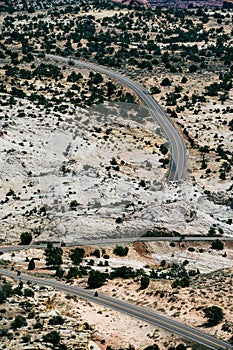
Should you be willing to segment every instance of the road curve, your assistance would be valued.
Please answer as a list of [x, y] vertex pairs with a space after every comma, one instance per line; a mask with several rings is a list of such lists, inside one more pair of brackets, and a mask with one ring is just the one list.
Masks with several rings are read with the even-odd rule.
[[[172, 237], [169, 236], [165, 237], [133, 237], [117, 238], [95, 239], [80, 239], [80, 241], [67, 243], [63, 246], [67, 247], [88, 246], [104, 246], [120, 244], [124, 244], [138, 242], [158, 242], [163, 241], [178, 242], [183, 243], [186, 241], [199, 241], [197, 242], [204, 241], [213, 241], [219, 239], [222, 241], [233, 241], [233, 237], [204, 236], [192, 236], [182, 237], [184, 236], [176, 237]], [[44, 249], [48, 246], [46, 242], [44, 243], [33, 244], [27, 245], [10, 245], [0, 246], [0, 253], [23, 250], [26, 249]], [[55, 246], [62, 246], [61, 242], [53, 242]]]
[[137, 94], [148, 108], [153, 116], [161, 126], [169, 141], [171, 146], [172, 157], [168, 177], [167, 176], [168, 181], [178, 181], [182, 179], [184, 171], [186, 154], [186, 149], [183, 141], [180, 135], [169, 119], [165, 113], [155, 100], [148, 92], [148, 91], [132, 80], [117, 73], [113, 71], [89, 62], [85, 62], [78, 60], [67, 58], [60, 56], [48, 54], [47, 53], [46, 57], [56, 60], [65, 62], [67, 63], [72, 62], [72, 64], [89, 69], [91, 69], [107, 75], [119, 81], [128, 87]]
[[153, 312], [129, 303], [120, 301], [120, 300], [101, 294], [96, 297], [94, 296], [94, 292], [89, 290], [74, 286], [72, 286], [53, 280], [31, 276], [32, 275], [22, 274], [18, 277], [15, 272], [1, 269], [0, 274], [11, 277], [26, 282], [30, 281], [31, 282], [43, 286], [50, 286], [57, 290], [63, 291], [63, 292], [78, 296], [85, 299], [126, 314], [128, 315], [162, 328], [182, 336], [205, 346], [211, 349], [218, 350], [225, 349], [233, 350], [233, 346], [227, 343], [205, 333], [194, 328], [182, 324], [166, 317], [157, 314]]

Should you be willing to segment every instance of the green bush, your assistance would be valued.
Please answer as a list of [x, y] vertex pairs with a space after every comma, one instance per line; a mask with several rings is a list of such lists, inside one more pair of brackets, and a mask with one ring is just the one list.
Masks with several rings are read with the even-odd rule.
[[190, 286], [190, 281], [188, 277], [185, 277], [181, 279], [176, 279], [172, 284], [172, 288], [177, 288], [178, 286], [182, 288], [185, 288]]
[[205, 315], [203, 316], [208, 319], [206, 326], [211, 327], [216, 325], [222, 321], [224, 315], [222, 309], [216, 306], [210, 306], [212, 307], [208, 307], [203, 310]]
[[87, 270], [82, 266], [78, 267], [80, 268], [76, 267], [70, 267], [70, 268], [66, 276], [67, 279], [75, 278], [80, 277], [84, 277], [82, 276], [87, 275]]
[[60, 325], [64, 324], [65, 320], [64, 318], [59, 315], [55, 316], [53, 316], [50, 320], [49, 318], [48, 324], [51, 325]]
[[222, 250], [224, 249], [224, 245], [223, 242], [218, 239], [214, 240], [216, 241], [212, 241], [211, 246], [212, 249], [218, 250]]
[[70, 257], [72, 261], [75, 265], [79, 265], [81, 263], [85, 253], [85, 250], [82, 248], [75, 248], [70, 255]]
[[151, 279], [147, 276], [143, 276], [142, 278], [141, 276], [141, 287], [139, 288], [144, 289], [145, 289], [149, 286], [150, 280]]
[[113, 251], [114, 254], [118, 256], [121, 256], [122, 257], [127, 255], [128, 254], [129, 248], [128, 247], [116, 246]]
[[46, 265], [49, 266], [53, 269], [55, 269], [63, 263], [62, 258], [63, 252], [62, 248], [58, 247], [53, 247], [52, 243], [51, 245], [50, 243], [47, 248], [45, 250], [46, 261]]
[[145, 348], [143, 349], [146, 350], [159, 350], [160, 349], [157, 344], [153, 344], [155, 345], [148, 346]]
[[35, 268], [35, 263], [33, 257], [29, 262], [28, 266], [28, 270], [34, 270]]
[[27, 297], [34, 297], [34, 291], [31, 289], [27, 288], [25, 289], [24, 290], [24, 296]]
[[107, 275], [98, 271], [92, 270], [91, 270], [89, 275], [88, 282], [88, 287], [91, 288], [98, 288], [102, 286], [105, 282], [107, 277]]
[[60, 338], [60, 333], [56, 331], [51, 331], [51, 332], [44, 335], [43, 336], [43, 340], [44, 342], [53, 344], [54, 346], [59, 344], [60, 342], [61, 336]]
[[23, 245], [29, 245], [31, 243], [32, 239], [32, 234], [29, 232], [23, 232], [20, 237], [20, 244]]
[[122, 267], [114, 268], [114, 269], [110, 274], [110, 278], [113, 279], [118, 277], [126, 279], [130, 278], [134, 278], [136, 275], [136, 274], [132, 267], [124, 266], [120, 266]]
[[4, 302], [7, 298], [8, 297], [12, 295], [12, 285], [9, 283], [5, 283], [1, 286], [0, 291], [0, 304]]
[[20, 315], [17, 315], [14, 320], [11, 324], [11, 328], [14, 330], [15, 330], [22, 327], [27, 326], [27, 323], [26, 318]]
[[93, 252], [92, 251], [90, 255], [94, 256], [98, 258], [100, 258], [100, 250], [99, 249], [95, 249]]
[[169, 78], [164, 78], [161, 83], [160, 85], [163, 86], [171, 86], [171, 80], [170, 82]]

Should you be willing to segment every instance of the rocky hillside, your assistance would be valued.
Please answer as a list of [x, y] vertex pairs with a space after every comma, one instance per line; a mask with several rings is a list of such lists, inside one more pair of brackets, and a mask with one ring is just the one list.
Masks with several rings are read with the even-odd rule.
[[[232, 234], [232, 126], [231, 17], [224, 12], [200, 11], [192, 12], [184, 11], [182, 16], [169, 10], [157, 11], [107, 10], [101, 11], [93, 5], [87, 13], [85, 7], [74, 7], [38, 12], [38, 23], [34, 13], [2, 14], [0, 61], [1, 125], [1, 168], [0, 237], [2, 242], [18, 242], [22, 232], [31, 232], [34, 241], [49, 239], [71, 241], [87, 237], [127, 236], [149, 234]], [[170, 160], [169, 145], [160, 128], [134, 94], [104, 75], [74, 67], [71, 59], [67, 65], [45, 59], [45, 53], [50, 53], [91, 60], [97, 63], [110, 66], [140, 83], [157, 99], [183, 136], [188, 150], [184, 181], [179, 184], [167, 184], [166, 177]]]

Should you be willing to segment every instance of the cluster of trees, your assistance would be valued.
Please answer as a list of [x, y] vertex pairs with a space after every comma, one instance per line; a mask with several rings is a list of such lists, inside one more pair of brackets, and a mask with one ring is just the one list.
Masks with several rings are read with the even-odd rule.
[[[138, 279], [140, 282], [140, 288], [145, 289], [149, 286], [151, 278], [160, 279], [165, 279], [169, 277], [171, 279], [175, 279], [171, 286], [174, 288], [180, 287], [185, 288], [190, 286], [190, 278], [200, 273], [199, 270], [186, 270], [185, 267], [185, 263], [181, 265], [176, 264], [171, 268], [170, 268], [165, 271], [160, 272], [152, 270], [149, 276], [143, 269], [133, 269], [132, 267], [124, 266], [112, 269], [111, 273], [102, 273], [98, 271], [92, 270], [90, 271], [88, 281], [88, 286], [91, 288], [97, 288], [101, 286], [109, 279], [119, 278], [128, 279]], [[80, 269], [75, 271], [80, 276], [82, 275], [82, 271]], [[85, 270], [85, 274], [88, 274], [87, 270]]]
[[[161, 261], [161, 268], [158, 270], [152, 270], [149, 275], [142, 269], [133, 270], [133, 268], [126, 266], [122, 266], [117, 268], [113, 268], [111, 272], [101, 272], [91, 268], [96, 262], [92, 259], [87, 261], [85, 266], [81, 265], [82, 262], [85, 255], [85, 249], [78, 247], [71, 251], [70, 258], [74, 266], [71, 266], [66, 274], [62, 267], [62, 257], [63, 253], [62, 248], [53, 246], [50, 242], [45, 250], [46, 262], [47, 266], [55, 270], [56, 270], [56, 276], [60, 278], [64, 277], [68, 280], [74, 278], [88, 276], [87, 285], [91, 288], [100, 288], [108, 279], [121, 278], [126, 279], [135, 278], [140, 279], [141, 289], [146, 289], [149, 285], [151, 278], [160, 279], [165, 279], [169, 278], [174, 280], [171, 287], [175, 288], [179, 287], [184, 288], [190, 286], [190, 278], [200, 273], [199, 270], [186, 270], [185, 266], [189, 263], [187, 259], [181, 264], [173, 264], [168, 267], [166, 261]], [[101, 259], [98, 266], [109, 266], [108, 260], [109, 256], [103, 248], [102, 253], [99, 249], [95, 249], [90, 254], [98, 259], [102, 256], [105, 260], [104, 264]], [[125, 256], [128, 254], [128, 247], [116, 246], [113, 250], [114, 255]], [[222, 249], [222, 242], [218, 240], [212, 242], [212, 249]], [[28, 269], [34, 269], [35, 265], [34, 258], [29, 261]], [[165, 266], [167, 267], [165, 272], [164, 270]]]
[[114, 254], [121, 257], [126, 256], [128, 253], [129, 249], [128, 247], [116, 246], [113, 251]]
[[[8, 15], [3, 22], [3, 35], [7, 36], [9, 32], [14, 41], [22, 43], [24, 52], [28, 54], [33, 46], [39, 42], [42, 49], [49, 53], [70, 55], [90, 59], [94, 59], [100, 64], [118, 67], [130, 66], [142, 70], [154, 70], [158, 63], [171, 73], [182, 72], [186, 66], [187, 71], [194, 72], [212, 65], [211, 56], [217, 59], [221, 58], [222, 62], [228, 66], [232, 60], [232, 49], [226, 44], [230, 38], [229, 34], [220, 32], [215, 33], [215, 28], [207, 28], [202, 24], [196, 24], [190, 17], [188, 11], [176, 12], [171, 9], [136, 11], [129, 14], [120, 13], [97, 20], [91, 15], [76, 16], [74, 21], [71, 13], [78, 14], [80, 7], [69, 7], [70, 17], [64, 9], [50, 9], [50, 16], [53, 21], [47, 21], [46, 14], [40, 14], [39, 26], [34, 18], [28, 17], [22, 31], [16, 30], [12, 24], [16, 20]], [[196, 42], [209, 42], [210, 39], [214, 40], [215, 35], [218, 39], [215, 45], [209, 45], [207, 50], [199, 49]], [[163, 52], [158, 44], [171, 43], [171, 50]], [[163, 27], [154, 26], [155, 22], [163, 20]], [[82, 39], [87, 40], [87, 45], [82, 45]], [[135, 43], [135, 47], [129, 47], [130, 43]], [[174, 26], [174, 31], [167, 27]], [[65, 39], [64, 50], [61, 48]], [[200, 18], [207, 18], [206, 14]], [[4, 48], [1, 55], [5, 55]], [[99, 26], [105, 30], [99, 30]], [[48, 35], [52, 31], [54, 35]], [[63, 18], [66, 18], [65, 25]], [[186, 43], [191, 43], [187, 47]]]
[[[64, 112], [64, 106], [61, 106], [63, 102], [69, 102], [74, 105], [78, 105], [84, 107], [102, 103], [105, 99], [109, 100], [133, 103], [134, 101], [134, 96], [128, 92], [124, 92], [122, 87], [116, 86], [113, 82], [104, 80], [102, 74], [90, 71], [89, 78], [84, 77], [81, 73], [71, 72], [66, 79], [64, 76], [61, 68], [52, 64], [41, 63], [36, 66], [34, 63], [29, 69], [24, 68], [22, 69], [16, 66], [8, 65], [4, 66], [6, 76], [16, 78], [24, 82], [11, 88], [11, 92], [12, 97], [23, 98], [27, 98], [37, 104], [46, 106], [47, 107], [55, 106]], [[29, 80], [35, 80], [43, 80], [46, 84], [46, 88], [37, 89], [36, 85], [32, 84], [29, 85]], [[53, 89], [49, 83], [48, 79], [54, 80], [57, 84], [57, 88]], [[2, 92], [7, 92], [6, 86], [2, 84]], [[47, 96], [43, 93], [44, 89], [48, 93]], [[61, 92], [58, 93], [58, 87]], [[19, 64], [23, 62], [18, 62]]]
[[49, 242], [47, 245], [47, 248], [45, 249], [46, 265], [52, 269], [57, 269], [63, 262], [62, 257], [63, 253], [63, 249], [60, 247], [55, 247], [52, 245], [54, 244]]
[[[211, 83], [206, 87], [204, 94], [194, 95], [190, 99], [187, 95], [182, 99], [180, 92], [180, 86], [176, 87], [166, 95], [166, 104], [175, 108], [170, 108], [171, 116], [176, 118], [178, 113], [186, 108], [193, 109], [193, 105], [199, 102], [204, 102], [210, 96], [218, 96], [219, 100], [223, 102], [229, 97], [229, 92], [232, 88], [232, 65], [233, 53], [232, 48], [228, 43], [231, 36], [219, 22], [230, 23], [231, 19], [229, 13], [217, 18], [216, 14], [200, 13], [192, 13], [194, 19], [190, 18], [190, 11], [176, 11], [172, 9], [136, 10], [127, 14], [120, 12], [113, 16], [97, 19], [92, 15], [78, 15], [82, 9], [90, 6], [96, 9], [96, 4], [80, 4], [80, 6], [69, 6], [69, 11], [65, 8], [51, 9], [49, 14], [50, 22], [46, 12], [31, 17], [24, 14], [14, 14], [14, 16], [5, 16], [3, 23], [2, 40], [0, 47], [0, 57], [10, 59], [12, 64], [4, 65], [7, 78], [16, 77], [24, 80], [25, 84], [15, 84], [10, 91], [12, 99], [8, 102], [13, 104], [15, 97], [28, 98], [35, 103], [48, 107], [55, 106], [59, 110], [64, 108], [60, 106], [65, 100], [75, 105], [86, 106], [103, 102], [106, 97], [120, 101], [135, 102], [133, 94], [125, 93], [112, 82], [105, 83], [101, 74], [91, 72], [88, 81], [79, 73], [72, 72], [65, 82], [63, 69], [50, 64], [42, 63], [37, 66], [31, 49], [36, 46], [42, 53], [46, 52], [62, 55], [91, 59], [101, 64], [122, 68], [144, 71], [152, 70], [154, 74], [162, 70], [167, 71], [170, 75], [178, 73], [199, 73], [205, 70], [216, 71], [216, 65], [221, 72], [219, 76], [219, 82]], [[43, 91], [33, 91], [34, 86], [28, 82], [36, 77], [40, 79], [53, 79], [59, 83], [59, 89], [45, 88], [52, 94], [51, 98], [46, 97]], [[219, 176], [222, 181], [231, 175], [232, 157], [228, 154], [225, 162], [220, 164]], [[183, 131], [192, 147], [197, 147], [197, 143], [185, 127]], [[209, 177], [208, 161], [203, 157], [201, 167]], [[171, 79], [165, 77], [161, 83], [161, 87], [168, 87], [172, 85]], [[207, 48], [200, 50], [198, 43], [206, 43]], [[205, 25], [210, 18], [215, 25], [210, 27]], [[159, 87], [152, 87], [152, 93], [160, 93]], [[2, 79], [1, 91], [6, 91], [6, 84]], [[165, 169], [169, 159], [161, 160], [162, 165]], [[29, 69], [25, 69], [25, 63], [33, 62]], [[14, 47], [21, 46], [23, 50], [15, 52]], [[18, 24], [23, 19], [25, 23], [19, 29]], [[169, 49], [162, 47], [164, 43], [169, 43]], [[183, 76], [181, 83], [185, 84], [187, 77]], [[186, 103], [178, 107], [178, 101]], [[200, 109], [195, 109], [195, 114], [199, 113]], [[64, 87], [67, 82], [70, 88]], [[83, 38], [86, 44], [83, 46]]]
[[16, 295], [28, 297], [32, 297], [34, 296], [34, 292], [32, 289], [28, 288], [23, 288], [23, 283], [20, 281], [17, 286], [18, 287], [13, 288], [11, 283], [5, 282], [2, 283], [0, 287], [0, 304], [1, 304], [9, 297], [13, 295]]
[[75, 265], [79, 265], [81, 263], [83, 259], [85, 254], [85, 250], [82, 248], [76, 248], [71, 252], [70, 257], [72, 261]]
[[138, 270], [134, 270], [133, 268], [125, 266], [120, 266], [122, 267], [115, 268], [109, 273], [102, 273], [98, 271], [92, 270], [90, 271], [88, 279], [88, 287], [91, 288], [98, 288], [102, 286], [108, 279], [121, 278], [126, 279], [135, 278], [139, 278], [140, 280], [140, 287], [141, 289], [145, 289], [149, 286], [150, 282], [150, 278], [146, 275], [144, 271], [140, 269]]

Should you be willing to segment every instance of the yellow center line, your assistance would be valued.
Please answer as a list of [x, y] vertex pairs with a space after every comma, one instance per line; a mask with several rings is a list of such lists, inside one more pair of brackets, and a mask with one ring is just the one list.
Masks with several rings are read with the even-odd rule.
[[[219, 346], [219, 344], [215, 341], [208, 339], [206, 339], [204, 335], [200, 335], [192, 332], [192, 330], [183, 329], [182, 326], [175, 324], [170, 325], [169, 321], [164, 320], [160, 319], [156, 319], [156, 314], [155, 316], [149, 315], [145, 315], [141, 309], [137, 310], [133, 309], [131, 310], [126, 306], [117, 303], [118, 299], [117, 301], [107, 299], [107, 300], [101, 298], [101, 296], [97, 297], [90, 295], [90, 299], [94, 302], [98, 303], [98, 298], [105, 303], [109, 303], [107, 304], [113, 307], [111, 308], [118, 308], [127, 313], [132, 312], [136, 315], [140, 316], [142, 318], [146, 318], [148, 322], [154, 322], [161, 323], [167, 326], [167, 328], [171, 328], [171, 327], [179, 331], [180, 333], [184, 334], [189, 334], [195, 337], [203, 340], [206, 342]], [[83, 292], [79, 290], [77, 291], [74, 290], [74, 287], [64, 285], [64, 288], [70, 289], [71, 293], [77, 293], [82, 297], [87, 299], [87, 295]], [[196, 331], [195, 328], [194, 331]], [[145, 312], [147, 311], [146, 309]]]
[[[176, 331], [184, 336], [188, 337], [187, 334], [191, 339], [195, 340], [195, 338], [202, 340], [202, 344], [212, 344], [216, 346], [220, 349], [225, 349], [225, 346], [219, 345], [218, 342], [211, 339], [206, 338], [202, 331], [202, 335], [194, 333], [199, 330], [193, 329], [192, 331], [191, 327], [187, 326], [190, 329], [183, 329], [181, 325], [172, 322], [176, 322], [172, 320], [170, 324], [169, 320], [160, 319], [155, 317], [164, 317], [159, 315], [155, 315], [145, 314], [147, 312], [154, 312], [149, 310], [143, 310], [142, 308], [136, 309], [137, 306], [131, 305], [124, 305], [122, 301], [117, 299], [115, 300], [110, 297], [104, 298], [104, 295], [96, 297], [90, 294], [86, 291], [83, 291], [73, 286], [70, 286], [60, 282], [54, 282], [43, 278], [33, 277], [33, 281], [39, 283], [43, 285], [49, 285], [55, 289], [59, 289], [65, 292], [80, 296], [82, 298], [90, 300], [95, 303], [101, 304], [105, 307], [109, 307], [115, 309], [119, 312], [121, 311], [131, 316], [139, 317], [145, 320], [145, 322], [152, 323], [157, 323], [161, 327], [171, 331], [178, 330]], [[7, 274], [13, 278], [15, 277], [18, 279], [24, 278], [26, 280], [30, 280], [31, 275], [23, 275], [19, 278], [11, 273]], [[134, 315], [130, 315], [130, 311], [132, 314]]]
[[[132, 310], [134, 313], [139, 315], [145, 318], [145, 317], [151, 319], [151, 321], [158, 322], [160, 322], [170, 327], [172, 327], [171, 326], [180, 331], [181, 331], [182, 334], [187, 333], [204, 340], [215, 345], [218, 345], [218, 343], [216, 342], [205, 338], [204, 336], [193, 333], [191, 330], [182, 329], [182, 327], [174, 324], [170, 325], [168, 321], [164, 320], [158, 320], [154, 317], [156, 316], [149, 315], [145, 315], [142, 310]], [[129, 310], [126, 306], [122, 305], [119, 306], [118, 304], [113, 301], [109, 301], [109, 300], [107, 301], [110, 305], [117, 306], [120, 308], [129, 312]], [[145, 311], [147, 311], [146, 309]]]

